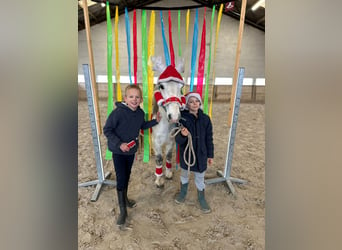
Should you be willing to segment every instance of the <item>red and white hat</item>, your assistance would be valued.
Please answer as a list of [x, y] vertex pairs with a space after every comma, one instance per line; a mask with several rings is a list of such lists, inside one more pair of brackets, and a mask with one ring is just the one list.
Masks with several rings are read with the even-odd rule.
[[183, 78], [182, 77], [179, 72], [178, 72], [174, 66], [170, 65], [161, 73], [161, 74], [158, 79], [157, 83], [172, 81], [175, 81], [184, 84]]
[[187, 105], [190, 97], [194, 97], [198, 99], [200, 101], [200, 105], [202, 105], [202, 99], [199, 93], [194, 92], [190, 92], [185, 95], [186, 101], [186, 103]]

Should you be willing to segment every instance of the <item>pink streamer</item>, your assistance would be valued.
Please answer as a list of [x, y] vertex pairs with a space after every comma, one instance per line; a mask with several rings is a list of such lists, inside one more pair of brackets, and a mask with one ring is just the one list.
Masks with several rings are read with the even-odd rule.
[[[205, 17], [206, 11], [206, 6], [204, 9], [204, 17], [202, 30], [201, 43], [199, 59], [198, 67], [197, 86], [196, 92], [200, 94], [201, 98], [202, 96], [203, 85], [204, 69], [205, 56], [206, 32], [206, 21]], [[208, 75], [207, 77], [209, 77]]]
[[173, 46], [172, 37], [172, 31], [171, 16], [170, 9], [168, 12], [169, 31], [169, 39], [170, 49], [171, 65], [175, 67], [175, 58]]

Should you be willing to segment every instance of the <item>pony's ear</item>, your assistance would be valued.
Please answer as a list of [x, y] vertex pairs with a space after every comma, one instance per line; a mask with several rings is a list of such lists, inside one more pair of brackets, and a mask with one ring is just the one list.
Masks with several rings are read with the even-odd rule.
[[157, 72], [161, 73], [166, 69], [166, 65], [162, 62], [162, 58], [159, 56], [151, 56], [151, 59], [150, 57], [153, 66], [152, 69], [153, 71], [157, 71]]
[[178, 72], [180, 73], [184, 73], [184, 58], [178, 58], [177, 61], [177, 63], [175, 67]]

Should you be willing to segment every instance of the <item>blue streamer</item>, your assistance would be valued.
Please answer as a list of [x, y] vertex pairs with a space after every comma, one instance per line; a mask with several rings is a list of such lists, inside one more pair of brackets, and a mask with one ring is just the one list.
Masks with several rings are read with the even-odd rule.
[[194, 27], [193, 40], [192, 45], [192, 49], [191, 66], [191, 70], [190, 87], [190, 91], [193, 91], [194, 80], [195, 68], [197, 52], [197, 48], [198, 32], [198, 10], [196, 7], [196, 13]]
[[168, 47], [166, 40], [164, 29], [164, 25], [162, 11], [160, 11], [160, 16], [162, 32], [163, 44], [164, 48], [165, 60], [167, 66], [171, 64], [170, 61], [170, 59]]
[[127, 7], [125, 7], [125, 17], [126, 35], [127, 48], [128, 58], [128, 62], [129, 76], [130, 84], [132, 84], [131, 73], [131, 60], [130, 43], [131, 45], [130, 38], [130, 26], [128, 12]]

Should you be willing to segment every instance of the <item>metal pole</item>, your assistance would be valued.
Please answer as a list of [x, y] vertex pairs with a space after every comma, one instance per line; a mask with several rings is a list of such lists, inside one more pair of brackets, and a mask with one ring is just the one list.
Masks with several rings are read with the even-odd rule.
[[236, 93], [234, 93], [235, 99], [230, 101], [234, 102], [233, 103], [232, 108], [232, 118], [229, 130], [229, 134], [227, 150], [227, 155], [224, 173], [217, 171], [217, 174], [222, 177], [206, 180], [206, 184], [211, 184], [221, 182], [226, 182], [232, 194], [235, 195], [235, 190], [231, 182], [236, 182], [240, 184], [245, 184], [247, 181], [236, 178], [230, 176], [232, 164], [233, 154], [237, 124], [239, 109], [242, 90], [243, 81], [244, 75], [244, 68], [239, 68], [238, 77], [238, 81], [236, 89], [235, 88]]
[[98, 177], [98, 179], [96, 180], [78, 184], [79, 187], [83, 187], [93, 185], [97, 185], [94, 193], [90, 201], [97, 201], [98, 197], [103, 184], [107, 184], [109, 185], [116, 186], [116, 181], [106, 180], [106, 178], [110, 176], [110, 172], [104, 174], [103, 167], [101, 148], [98, 131], [96, 119], [96, 111], [94, 103], [94, 99], [91, 81], [90, 74], [90, 70], [88, 64], [83, 64], [83, 68], [85, 80], [89, 113], [91, 126], [93, 143], [94, 148], [96, 165]]

